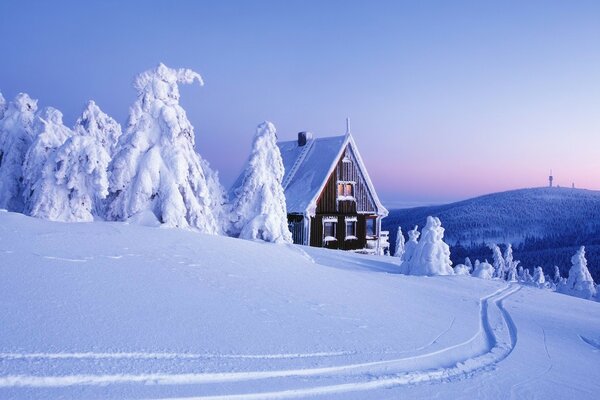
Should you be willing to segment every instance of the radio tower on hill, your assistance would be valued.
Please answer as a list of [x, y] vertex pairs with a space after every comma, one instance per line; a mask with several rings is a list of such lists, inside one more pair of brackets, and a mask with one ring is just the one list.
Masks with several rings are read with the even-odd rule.
[[552, 170], [550, 170], [550, 174], [548, 180], [549, 178], [549, 187], [552, 188], [553, 186], [553, 177]]

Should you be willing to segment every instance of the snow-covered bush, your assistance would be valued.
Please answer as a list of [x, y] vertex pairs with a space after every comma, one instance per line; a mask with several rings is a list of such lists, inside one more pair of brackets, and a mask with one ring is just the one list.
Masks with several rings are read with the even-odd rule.
[[410, 260], [404, 262], [401, 267], [402, 273], [413, 275], [452, 275], [454, 272], [450, 258], [450, 253], [449, 246], [443, 241], [444, 229], [441, 225], [439, 218], [429, 216], [426, 225], [422, 231], [422, 236], [415, 248]]
[[23, 165], [26, 154], [33, 140], [33, 124], [37, 107], [37, 100], [33, 100], [26, 94], [20, 93], [8, 104], [0, 121], [0, 208], [4, 208], [10, 211], [22, 212], [24, 208], [23, 195]]
[[[23, 168], [23, 196], [25, 205], [24, 212], [29, 215], [44, 219], [65, 221], [71, 219], [67, 216], [69, 205], [65, 200], [69, 193], [60, 193], [66, 189], [57, 184], [57, 171], [63, 167], [54, 162], [58, 149], [73, 133], [70, 129], [63, 125], [62, 114], [59, 110], [47, 106], [40, 114], [34, 125], [34, 134], [35, 138], [25, 157]], [[67, 158], [74, 155], [67, 154]]]
[[526, 284], [532, 284], [533, 282], [533, 278], [530, 272], [529, 268], [525, 268], [527, 269], [524, 269], [523, 278], [523, 282]]
[[234, 196], [232, 203], [232, 224], [231, 233], [244, 239], [254, 240], [256, 239], [271, 242], [286, 242], [291, 243], [292, 239], [288, 226], [287, 218], [286, 201], [282, 184], [284, 169], [280, 151], [277, 145], [277, 139], [275, 127], [272, 123], [265, 121], [257, 127], [251, 152], [240, 186], [233, 190]]
[[596, 295], [596, 290], [594, 282], [587, 267], [587, 261], [585, 255], [585, 248], [583, 245], [571, 259], [572, 265], [569, 271], [569, 275], [567, 280], [560, 283], [557, 288], [559, 292], [586, 299], [590, 299]]
[[134, 84], [139, 96], [132, 106], [126, 132], [121, 136], [116, 154], [110, 166], [110, 203], [108, 215], [111, 219], [126, 220], [141, 212], [151, 211], [162, 224], [177, 227], [191, 227], [205, 233], [217, 234], [222, 232], [214, 210], [221, 206], [223, 191], [216, 182], [209, 182], [217, 176], [206, 170], [207, 165], [194, 150], [194, 130], [179, 102], [179, 83], [203, 82], [200, 75], [189, 69], [172, 70], [161, 63], [157, 68], [142, 73], [136, 77]]
[[505, 261], [501, 251], [498, 245], [495, 244], [490, 246], [493, 254], [493, 265], [495, 272], [494, 277], [504, 280], [505, 279], [506, 269]]
[[398, 257], [400, 260], [401, 263], [402, 261], [404, 256], [405, 250], [405, 239], [400, 226], [398, 228], [395, 247], [394, 257]]
[[89, 136], [95, 139], [105, 150], [109, 157], [113, 157], [118, 144], [118, 140], [121, 135], [121, 126], [112, 118], [106, 114], [96, 105], [94, 101], [90, 100], [87, 104], [81, 115], [76, 122], [73, 130], [78, 134], [82, 136]]
[[470, 271], [468, 267], [464, 264], [458, 264], [453, 267], [454, 273], [454, 274], [459, 275], [466, 275], [466, 276], [470, 275]]
[[558, 266], [554, 266], [554, 270], [553, 283], [555, 284], [559, 284], [562, 280], [562, 278], [559, 267]]
[[478, 262], [478, 259], [475, 264], [474, 270], [471, 276], [483, 279], [493, 279], [493, 278], [495, 274], [495, 270], [493, 266], [487, 262]]

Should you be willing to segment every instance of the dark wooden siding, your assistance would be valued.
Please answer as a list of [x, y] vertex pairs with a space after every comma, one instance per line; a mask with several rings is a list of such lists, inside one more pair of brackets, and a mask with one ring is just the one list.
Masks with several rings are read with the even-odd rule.
[[[359, 169], [356, 158], [351, 149], [347, 147], [338, 161], [334, 170], [329, 177], [326, 184], [317, 201], [316, 216], [311, 218], [310, 246], [323, 247], [323, 216], [337, 217], [337, 228], [336, 235], [337, 241], [327, 243], [326, 247], [331, 248], [349, 250], [360, 249], [366, 247], [366, 215], [375, 216], [375, 203], [362, 173]], [[354, 184], [354, 200], [338, 200], [338, 182], [348, 182]], [[346, 240], [346, 217], [357, 217], [357, 223], [356, 232], [357, 240]]]

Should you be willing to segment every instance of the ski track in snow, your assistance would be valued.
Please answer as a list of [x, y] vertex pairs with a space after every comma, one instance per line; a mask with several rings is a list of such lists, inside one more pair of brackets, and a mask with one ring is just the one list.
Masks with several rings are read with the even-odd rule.
[[156, 353], [134, 352], [101, 353], [91, 352], [69, 353], [0, 353], [0, 359], [10, 360], [27, 359], [132, 359], [212, 359], [216, 358], [221, 359], [278, 359], [311, 358], [338, 356], [354, 354], [354, 352], [341, 351], [339, 352], [296, 353], [270, 354], [217, 354], [205, 353], [201, 354], [187, 353]]
[[581, 340], [593, 348], [597, 351], [600, 350], [600, 342], [595, 341], [586, 337], [579, 335], [578, 335]]
[[[31, 376], [17, 375], [0, 377], [0, 387], [62, 387], [82, 385], [137, 384], [152, 385], [184, 385], [250, 381], [289, 378], [302, 378], [309, 383], [308, 378], [342, 378], [344, 383], [268, 392], [218, 395], [180, 398], [185, 400], [256, 399], [283, 399], [379, 389], [402, 385], [461, 378], [490, 369], [510, 355], [518, 340], [517, 328], [502, 302], [521, 288], [517, 285], [508, 285], [503, 288], [480, 299], [480, 321], [479, 328], [473, 337], [464, 342], [431, 352], [398, 359], [316, 368], [238, 372], [169, 374], [154, 373], [150, 374], [82, 375], [52, 376]], [[40, 358], [161, 358], [193, 358], [193, 354], [161, 353], [96, 353], [16, 354], [6, 353], [0, 357]], [[215, 355], [216, 357], [237, 358], [274, 358], [323, 357], [331, 355], [344, 355], [339, 353], [311, 353], [307, 354], [241, 355]], [[432, 343], [437, 342], [443, 331]], [[453, 320], [448, 330], [454, 325]]]

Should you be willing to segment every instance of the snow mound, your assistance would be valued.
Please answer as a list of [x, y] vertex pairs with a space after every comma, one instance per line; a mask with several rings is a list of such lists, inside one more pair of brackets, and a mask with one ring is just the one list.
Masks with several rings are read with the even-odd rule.
[[494, 267], [490, 264], [487, 262], [477, 262], [477, 260], [472, 275], [472, 276], [477, 278], [486, 279], [493, 279], [495, 271]]

